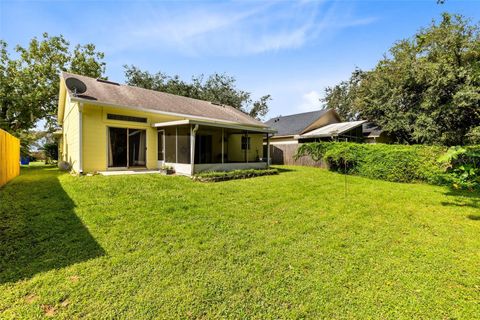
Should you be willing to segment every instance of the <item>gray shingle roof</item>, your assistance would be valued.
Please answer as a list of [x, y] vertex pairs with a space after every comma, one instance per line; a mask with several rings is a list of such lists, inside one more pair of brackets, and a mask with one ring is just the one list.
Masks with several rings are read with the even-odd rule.
[[321, 110], [303, 113], [277, 117], [270, 119], [265, 122], [266, 125], [277, 130], [276, 136], [283, 136], [298, 135], [306, 128], [315, 121], [327, 112], [328, 112], [328, 108], [323, 110]]
[[107, 82], [84, 76], [63, 72], [61, 76], [65, 79], [72, 77], [76, 78], [85, 83], [88, 91], [76, 97], [83, 99], [88, 100], [93, 104], [97, 103], [121, 106], [147, 111], [156, 111], [180, 114], [186, 116], [201, 117], [232, 122], [260, 127], [267, 127], [265, 124], [230, 106], [214, 104], [210, 102], [171, 94], [137, 87]]

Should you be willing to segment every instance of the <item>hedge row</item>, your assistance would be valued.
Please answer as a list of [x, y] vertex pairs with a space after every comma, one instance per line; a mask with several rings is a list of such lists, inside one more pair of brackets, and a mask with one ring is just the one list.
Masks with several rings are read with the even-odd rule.
[[204, 182], [214, 182], [230, 180], [235, 179], [242, 179], [255, 177], [259, 176], [272, 175], [278, 174], [278, 169], [248, 169], [244, 170], [224, 171], [207, 172], [199, 173], [192, 177], [194, 180]]
[[455, 187], [472, 189], [480, 187], [480, 172], [478, 168], [480, 164], [480, 146], [473, 146], [461, 148], [448, 148], [440, 146], [364, 144], [337, 142], [322, 142], [318, 143], [309, 143], [301, 145], [297, 151], [296, 157], [308, 155], [315, 161], [324, 160], [330, 170], [390, 181], [399, 182], [407, 182], [422, 181], [434, 184], [452, 183]]

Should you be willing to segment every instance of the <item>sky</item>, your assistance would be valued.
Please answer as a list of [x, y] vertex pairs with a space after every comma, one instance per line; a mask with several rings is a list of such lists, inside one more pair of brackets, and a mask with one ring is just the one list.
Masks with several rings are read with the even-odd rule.
[[410, 37], [422, 27], [427, 27], [434, 19], [439, 20], [442, 12], [459, 13], [478, 23], [480, 19], [480, 0], [448, 0], [441, 6], [434, 0], [410, 1], [345, 1], [186, 1], [16, 1], [0, 0], [0, 38], [7, 42], [11, 51], [17, 45], [26, 46], [31, 38], [47, 32], [51, 35], [62, 35], [73, 44], [92, 43], [105, 54], [106, 74], [110, 80], [124, 83], [124, 65], [133, 65], [151, 72], [161, 71], [170, 75], [179, 74], [185, 81], [198, 74], [225, 73], [236, 78], [238, 88], [252, 93], [254, 99], [266, 94], [271, 94], [270, 110], [266, 118], [320, 109], [325, 88], [346, 79], [356, 67], [366, 70], [373, 68], [393, 44], [398, 40]]

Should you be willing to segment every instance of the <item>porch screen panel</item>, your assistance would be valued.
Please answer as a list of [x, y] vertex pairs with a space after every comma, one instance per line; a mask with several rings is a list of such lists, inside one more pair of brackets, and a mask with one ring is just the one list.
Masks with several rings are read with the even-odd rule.
[[175, 127], [165, 127], [165, 161], [168, 162], [172, 163], [176, 163], [176, 131]]
[[177, 129], [178, 138], [177, 143], [177, 163], [188, 164], [189, 164], [191, 160], [190, 155], [190, 126], [178, 126]]

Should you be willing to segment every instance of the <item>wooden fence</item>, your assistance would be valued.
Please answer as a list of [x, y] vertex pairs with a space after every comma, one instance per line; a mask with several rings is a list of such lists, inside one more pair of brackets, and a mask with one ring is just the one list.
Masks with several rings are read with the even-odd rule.
[[0, 129], [0, 187], [6, 183], [20, 174], [20, 141], [19, 139]]
[[299, 145], [300, 144], [276, 144], [274, 145], [270, 145], [270, 155], [272, 164], [291, 165], [310, 166], [317, 167], [321, 167], [325, 168], [326, 167], [323, 161], [315, 161], [309, 156], [304, 156], [294, 160], [294, 156]]

